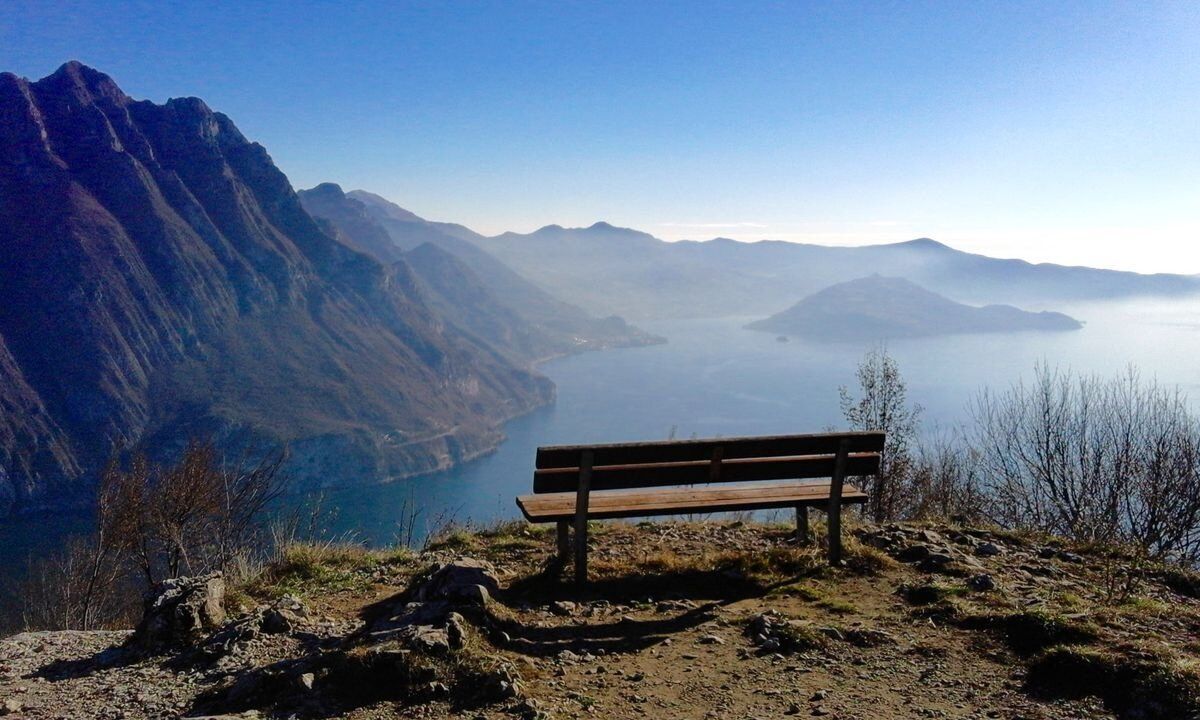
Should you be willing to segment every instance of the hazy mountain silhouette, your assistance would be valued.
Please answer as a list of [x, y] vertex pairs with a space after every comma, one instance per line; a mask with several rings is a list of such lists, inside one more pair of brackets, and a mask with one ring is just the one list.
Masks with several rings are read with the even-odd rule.
[[929, 239], [862, 247], [834, 247], [775, 241], [744, 243], [726, 239], [666, 243], [644, 232], [598, 223], [586, 228], [544, 227], [530, 234], [507, 233], [476, 242], [519, 272], [535, 279], [550, 291], [595, 313], [618, 313], [630, 318], [760, 315], [770, 313], [824, 287], [871, 273], [905, 277], [931, 290], [974, 303], [1042, 303], [1050, 301], [1103, 299], [1145, 295], [1180, 295], [1200, 291], [1200, 278], [1164, 274], [1152, 275], [999, 259], [962, 252]]
[[358, 190], [343, 194], [337, 185], [327, 183], [299, 193], [304, 205], [314, 216], [329, 222], [352, 243], [363, 248], [380, 245], [382, 236], [390, 239], [389, 247], [375, 254], [383, 261], [402, 254], [421, 278], [428, 294], [440, 315], [471, 335], [487, 343], [514, 360], [526, 362], [592, 348], [642, 345], [662, 340], [628, 325], [619, 317], [595, 318], [576, 306], [559, 300], [509, 268], [472, 241], [482, 238], [463, 226], [429, 222], [377, 195]]
[[245, 139], [230, 120], [195, 98], [173, 99], [162, 105], [131, 99], [101, 73], [75, 62], [34, 83], [5, 72], [0, 79], [0, 499], [23, 508], [80, 497], [81, 481], [106, 458], [114, 442], [168, 453], [192, 433], [211, 434], [230, 447], [247, 441], [290, 442], [293, 453], [291, 471], [301, 482], [376, 481], [439, 468], [491, 449], [500, 438], [497, 423], [552, 399], [553, 385], [440, 319], [421, 295], [420, 282], [403, 258], [387, 266], [333, 239], [303, 210], [294, 191], [262, 147]]
[[1054, 312], [1029, 312], [1007, 305], [970, 306], [953, 301], [902, 278], [874, 275], [833, 285], [807, 297], [785, 310], [762, 320], [749, 324], [748, 328], [782, 334], [842, 340], [881, 339], [967, 333], [1074, 330], [1082, 327], [1081, 323], [1065, 314]]

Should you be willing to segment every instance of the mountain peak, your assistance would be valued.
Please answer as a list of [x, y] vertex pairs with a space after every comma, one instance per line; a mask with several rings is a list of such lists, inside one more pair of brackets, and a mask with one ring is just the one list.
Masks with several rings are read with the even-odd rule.
[[70, 60], [62, 65], [53, 73], [37, 82], [42, 85], [60, 87], [72, 87], [79, 91], [93, 96], [104, 97], [122, 104], [130, 100], [110, 76], [77, 60]]
[[323, 182], [304, 192], [320, 196], [327, 196], [333, 198], [340, 198], [346, 195], [339, 184], [332, 182]]
[[612, 225], [604, 221], [598, 221], [586, 229], [591, 230], [612, 230], [617, 229]]
[[905, 247], [921, 249], [940, 250], [950, 250], [951, 248], [945, 244], [927, 237], [923, 237], [895, 244], [899, 247]]

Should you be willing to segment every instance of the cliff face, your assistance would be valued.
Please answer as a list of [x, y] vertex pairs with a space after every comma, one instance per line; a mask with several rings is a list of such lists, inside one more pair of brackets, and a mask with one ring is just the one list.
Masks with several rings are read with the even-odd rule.
[[246, 140], [229, 119], [192, 97], [159, 104], [129, 99], [107, 75], [71, 62], [40, 82], [0, 74], [0, 504], [21, 507], [73, 498], [116, 443], [167, 452], [191, 433], [212, 434], [224, 442], [290, 442], [297, 451], [293, 471], [300, 482], [329, 482], [329, 464], [339, 465], [338, 481], [377, 480], [435, 469], [484, 450], [497, 440], [496, 423], [551, 399], [550, 381], [519, 368], [444, 324], [422, 299], [412, 272], [403, 261], [386, 266], [330, 237], [302, 208], [290, 185], [261, 146]]

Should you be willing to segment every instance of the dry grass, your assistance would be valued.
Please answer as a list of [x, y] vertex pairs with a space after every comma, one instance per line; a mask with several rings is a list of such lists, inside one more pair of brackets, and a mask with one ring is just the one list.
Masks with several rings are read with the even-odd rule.
[[282, 545], [271, 560], [257, 573], [235, 587], [235, 591], [256, 598], [274, 599], [287, 594], [301, 596], [350, 590], [362, 590], [370, 586], [372, 571], [385, 566], [392, 568], [415, 568], [415, 557], [409, 549], [371, 550], [357, 544], [341, 543], [304, 543], [295, 542]]

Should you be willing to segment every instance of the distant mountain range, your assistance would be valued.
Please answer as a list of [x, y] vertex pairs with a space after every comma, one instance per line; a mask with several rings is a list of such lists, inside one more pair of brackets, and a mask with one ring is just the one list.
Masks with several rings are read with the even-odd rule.
[[299, 192], [301, 202], [313, 217], [329, 224], [329, 230], [348, 244], [369, 253], [385, 264], [402, 260], [418, 275], [424, 295], [436, 311], [459, 330], [495, 348], [514, 362], [525, 363], [582, 350], [643, 345], [664, 341], [628, 325], [619, 317], [596, 318], [574, 305], [563, 302], [519, 275], [468, 239], [472, 232], [459, 226], [429, 222], [376, 195], [359, 190], [348, 194], [335, 184], [327, 183]]
[[601, 222], [585, 228], [544, 227], [530, 234], [507, 233], [474, 241], [518, 272], [538, 280], [547, 290], [596, 314], [616, 313], [631, 319], [766, 315], [831, 284], [873, 273], [906, 278], [929, 289], [966, 302], [1031, 304], [1116, 298], [1140, 295], [1180, 295], [1200, 292], [1200, 277], [1164, 274], [1153, 275], [997, 259], [958, 251], [929, 239], [862, 247], [832, 247], [775, 241], [747, 243], [728, 240], [666, 242], [638, 230], [620, 228]]
[[263, 147], [246, 140], [229, 119], [193, 97], [157, 104], [129, 99], [107, 75], [70, 62], [42, 81], [31, 82], [5, 72], [0, 79], [0, 510], [58, 505], [84, 498], [92, 474], [117, 446], [142, 447], [166, 457], [191, 434], [210, 434], [225, 446], [288, 442], [294, 456], [288, 471], [302, 484], [373, 482], [443, 468], [491, 449], [501, 438], [497, 424], [554, 399], [553, 384], [442, 318], [424, 293], [425, 284], [400, 252], [385, 266], [367, 253], [388, 252], [377, 236], [375, 245], [339, 242], [310, 217]]
[[833, 340], [886, 339], [968, 333], [1075, 330], [1083, 327], [1081, 323], [1065, 314], [1054, 312], [1029, 312], [1007, 305], [971, 306], [955, 302], [902, 278], [873, 275], [833, 285], [809, 296], [784, 311], [746, 326], [751, 329], [768, 331], [785, 335], [805, 336]]

